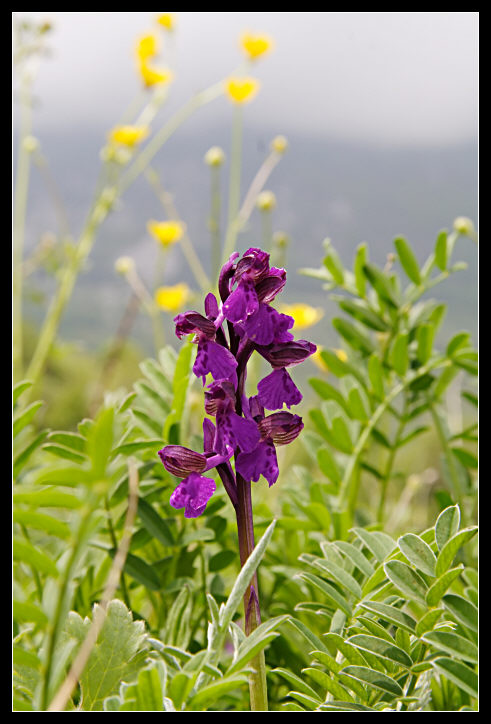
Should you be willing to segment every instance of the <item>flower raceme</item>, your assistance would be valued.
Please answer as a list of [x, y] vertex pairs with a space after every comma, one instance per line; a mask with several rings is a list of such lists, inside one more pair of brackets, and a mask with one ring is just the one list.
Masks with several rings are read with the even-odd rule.
[[[303, 428], [302, 417], [283, 409], [299, 403], [303, 397], [286, 369], [303, 361], [315, 352], [316, 346], [305, 340], [295, 340], [291, 330], [294, 324], [293, 318], [274, 309], [270, 304], [286, 283], [286, 270], [269, 266], [269, 254], [257, 248], [250, 248], [241, 256], [235, 252], [222, 268], [218, 283], [220, 303], [212, 292], [206, 296], [203, 314], [195, 310], [179, 314], [174, 318], [176, 335], [180, 338], [192, 334], [198, 349], [192, 372], [202, 380], [204, 388], [204, 412], [208, 415], [203, 422], [203, 453], [177, 445], [167, 445], [158, 453], [167, 471], [182, 479], [170, 499], [171, 506], [184, 509], [185, 518], [201, 516], [216, 488], [215, 481], [204, 474], [215, 468], [233, 504], [237, 508], [237, 483], [239, 479], [257, 482], [262, 475], [271, 486], [276, 482], [279, 472], [275, 447], [294, 441]], [[272, 371], [257, 384], [257, 394], [247, 398], [245, 391], [248, 362], [255, 351], [270, 363]]]

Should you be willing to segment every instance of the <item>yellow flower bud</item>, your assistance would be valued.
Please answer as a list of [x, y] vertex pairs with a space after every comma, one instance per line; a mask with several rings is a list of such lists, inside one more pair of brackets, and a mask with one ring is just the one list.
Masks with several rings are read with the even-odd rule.
[[29, 153], [33, 153], [35, 151], [39, 149], [39, 143], [38, 139], [31, 135], [29, 135], [24, 138], [23, 143], [24, 150]]
[[276, 153], [281, 154], [285, 153], [288, 148], [288, 141], [285, 136], [281, 135], [277, 135], [271, 143], [271, 150], [274, 150]]
[[296, 304], [284, 304], [279, 307], [280, 312], [292, 317], [295, 321], [295, 329], [305, 329], [314, 325], [323, 317], [324, 313], [323, 308], [315, 308], [307, 304], [301, 303]]
[[169, 83], [174, 79], [174, 74], [170, 69], [163, 67], [158, 68], [152, 67], [146, 62], [141, 62], [139, 65], [140, 74], [144, 84], [147, 87], [152, 87], [156, 85], [161, 85]]
[[249, 32], [244, 32], [240, 38], [240, 45], [243, 51], [250, 60], [255, 60], [271, 50], [274, 46], [274, 42], [270, 35], [264, 34], [253, 34]]
[[135, 263], [132, 257], [127, 256], [123, 256], [118, 258], [115, 262], [114, 266], [115, 270], [118, 274], [125, 275], [129, 273], [134, 270]]
[[137, 41], [135, 50], [137, 59], [140, 62], [144, 62], [158, 54], [160, 49], [157, 36], [153, 34], [148, 34], [140, 37]]
[[171, 246], [179, 241], [185, 232], [186, 226], [182, 222], [176, 221], [165, 221], [159, 222], [151, 219], [147, 224], [147, 229], [152, 236], [165, 248]]
[[207, 165], [216, 167], [220, 166], [224, 163], [225, 159], [225, 154], [222, 148], [217, 146], [213, 146], [205, 153], [204, 160]]
[[175, 313], [182, 309], [189, 299], [191, 295], [191, 292], [187, 284], [183, 283], [179, 283], [173, 286], [163, 286], [158, 288], [155, 293], [155, 304], [161, 309], [165, 311]]
[[262, 211], [269, 211], [276, 207], [276, 199], [275, 194], [271, 191], [266, 190], [260, 193], [257, 198], [256, 203], [257, 207]]
[[133, 147], [143, 141], [149, 135], [149, 128], [146, 126], [141, 126], [124, 125], [120, 126], [117, 126], [112, 129], [109, 134], [109, 141], [112, 143], [118, 144], [129, 147]]
[[259, 81], [251, 77], [240, 77], [234, 76], [228, 78], [225, 82], [225, 91], [231, 101], [237, 104], [240, 104], [250, 102], [258, 92], [260, 85]]
[[453, 223], [453, 227], [459, 234], [472, 237], [475, 233], [475, 228], [472, 220], [466, 217], [461, 216], [456, 218]]
[[168, 31], [173, 31], [175, 28], [176, 22], [174, 13], [162, 13], [157, 18], [157, 23], [161, 26]]
[[276, 231], [273, 235], [273, 243], [276, 247], [281, 248], [286, 248], [290, 242], [290, 238], [285, 232], [281, 231]]

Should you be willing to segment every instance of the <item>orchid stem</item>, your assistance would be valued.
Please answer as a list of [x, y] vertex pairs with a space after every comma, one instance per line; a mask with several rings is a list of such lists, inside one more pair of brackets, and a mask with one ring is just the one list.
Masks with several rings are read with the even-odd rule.
[[[237, 488], [238, 500], [236, 508], [239, 548], [241, 566], [243, 566], [254, 549], [254, 531], [251, 492], [251, 482], [245, 480], [237, 473]], [[264, 649], [250, 661], [254, 671], [250, 674], [249, 679], [250, 701], [251, 711], [268, 711], [266, 671]], [[257, 575], [256, 571], [244, 595], [245, 632], [248, 637], [261, 623]]]

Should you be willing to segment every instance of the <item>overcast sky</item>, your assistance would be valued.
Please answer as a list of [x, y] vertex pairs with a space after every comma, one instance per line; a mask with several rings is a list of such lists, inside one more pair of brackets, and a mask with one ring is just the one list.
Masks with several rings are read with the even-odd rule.
[[[265, 125], [287, 134], [296, 130], [344, 139], [385, 144], [446, 144], [476, 139], [478, 103], [478, 12], [415, 12], [257, 13], [178, 12], [178, 28], [175, 38], [176, 78], [172, 101], [176, 103], [233, 71], [239, 63], [238, 37], [244, 29], [269, 32], [276, 40], [276, 51], [256, 63], [255, 74], [262, 82], [262, 91], [247, 110], [248, 122]], [[136, 35], [155, 28], [153, 13], [13, 13], [17, 17], [49, 18], [55, 26], [50, 39], [53, 55], [41, 65], [35, 91], [42, 102], [35, 114], [38, 128], [80, 125], [110, 127], [136, 94], [139, 82], [134, 69], [133, 47]], [[208, 114], [208, 120], [226, 111], [226, 99], [220, 99]]]

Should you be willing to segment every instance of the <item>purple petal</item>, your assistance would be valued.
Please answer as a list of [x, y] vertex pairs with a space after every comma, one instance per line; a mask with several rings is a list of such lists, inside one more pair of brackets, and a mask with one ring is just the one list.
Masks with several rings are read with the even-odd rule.
[[217, 343], [201, 337], [198, 346], [198, 353], [193, 368], [194, 374], [198, 377], [205, 377], [210, 372], [215, 380], [224, 379], [230, 380], [235, 387], [237, 384], [237, 377], [236, 372], [237, 362], [235, 358], [228, 349]]
[[203, 513], [209, 500], [217, 488], [214, 480], [200, 475], [196, 473], [191, 473], [188, 477], [183, 480], [177, 487], [172, 494], [169, 501], [172, 507], [177, 509], [185, 508], [185, 518], [193, 518], [197, 517]]
[[261, 279], [256, 285], [256, 292], [259, 300], [268, 303], [272, 301], [285, 285], [286, 281], [286, 271], [283, 269], [271, 267], [267, 276]]
[[208, 418], [204, 418], [203, 423], [203, 440], [204, 454], [209, 453], [214, 451], [214, 443], [216, 431], [213, 422]]
[[217, 451], [223, 454], [225, 454], [227, 444], [234, 448], [238, 447], [243, 451], [248, 452], [254, 449], [259, 442], [260, 436], [256, 423], [241, 417], [230, 407], [223, 406], [218, 409], [216, 418], [217, 426]]
[[267, 346], [256, 345], [257, 351], [275, 368], [280, 368], [294, 365], [302, 362], [316, 351], [316, 345], [304, 340], [299, 340], [295, 341], [289, 341], [282, 343], [277, 343]]
[[277, 480], [279, 472], [274, 443], [270, 440], [261, 440], [253, 451], [249, 452], [240, 452], [236, 459], [236, 471], [246, 480], [257, 482], [261, 474], [268, 480], [269, 486], [273, 485]]
[[265, 303], [260, 303], [257, 312], [248, 317], [240, 326], [240, 331], [246, 334], [249, 339], [259, 345], [263, 346], [271, 344], [274, 342], [284, 342], [293, 339], [293, 335], [286, 331], [294, 325], [294, 318], [280, 313]]
[[266, 275], [269, 269], [269, 254], [266, 252], [258, 248], [249, 248], [243, 255], [237, 264], [234, 280], [236, 281], [246, 277], [252, 280], [257, 281]]
[[234, 252], [222, 268], [220, 272], [218, 285], [220, 297], [223, 303], [227, 299], [230, 293], [231, 280], [235, 274], [236, 264], [236, 260], [239, 256], [239, 252]]
[[215, 337], [216, 329], [212, 321], [195, 311], [190, 311], [178, 315], [174, 318], [175, 328], [175, 332], [179, 339], [186, 335], [193, 333], [200, 333], [211, 339]]
[[273, 410], [281, 409], [285, 403], [289, 409], [291, 405], [297, 405], [302, 399], [302, 396], [285, 368], [276, 369], [269, 375], [259, 382], [257, 387], [258, 391], [258, 400], [266, 409]]
[[205, 455], [196, 452], [183, 446], [177, 445], [168, 445], [158, 452], [160, 458], [167, 471], [176, 476], [184, 478], [192, 472], [204, 472], [207, 462]]
[[253, 314], [257, 311], [259, 304], [253, 282], [245, 278], [230, 295], [227, 300], [223, 303], [223, 312], [226, 319], [233, 323], [237, 323], [246, 320], [249, 315]]
[[218, 304], [216, 298], [214, 294], [210, 292], [205, 298], [204, 305], [205, 313], [208, 319], [215, 320], [218, 315]]
[[262, 437], [268, 437], [272, 439], [275, 445], [281, 445], [288, 444], [297, 438], [304, 426], [301, 417], [287, 412], [277, 412], [266, 417], [257, 424]]

